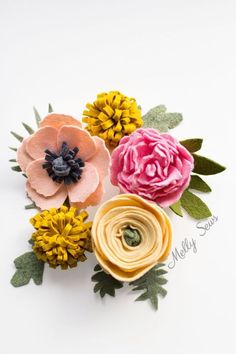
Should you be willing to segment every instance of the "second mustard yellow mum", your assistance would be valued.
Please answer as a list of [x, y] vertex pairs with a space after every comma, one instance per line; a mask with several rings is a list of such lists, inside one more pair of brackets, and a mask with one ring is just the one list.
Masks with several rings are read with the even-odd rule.
[[135, 131], [137, 128], [141, 127], [143, 123], [141, 115], [141, 111], [134, 98], [129, 98], [117, 91], [110, 91], [112, 92], [98, 94], [96, 99], [92, 104], [88, 103], [86, 106], [88, 110], [83, 111], [83, 122], [88, 123], [86, 128], [90, 133], [92, 135], [96, 135], [103, 139], [108, 146], [117, 146], [120, 140], [123, 136], [128, 135]]

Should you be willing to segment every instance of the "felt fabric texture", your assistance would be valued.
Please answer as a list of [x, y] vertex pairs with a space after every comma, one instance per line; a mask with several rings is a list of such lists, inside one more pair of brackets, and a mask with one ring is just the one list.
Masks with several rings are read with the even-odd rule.
[[[105, 145], [104, 141], [97, 137], [93, 137], [86, 131], [80, 127], [80, 122], [75, 125], [62, 125], [65, 123], [72, 123], [74, 118], [68, 116], [51, 114], [42, 121], [41, 126], [35, 133], [23, 141], [17, 152], [17, 161], [23, 172], [25, 172], [28, 178], [26, 186], [26, 190], [29, 196], [40, 209], [47, 209], [51, 207], [59, 208], [68, 196], [70, 202], [82, 208], [99, 203], [104, 193], [104, 177], [108, 174], [108, 170], [110, 162], [110, 155], [108, 150]], [[66, 141], [70, 149], [77, 147], [79, 148], [78, 156], [84, 161], [85, 165], [80, 180], [76, 183], [68, 185], [56, 183], [49, 177], [47, 171], [41, 167], [45, 161], [45, 150], [48, 149], [56, 153], [60, 150], [62, 142]]]
[[154, 128], [163, 133], [164, 132], [168, 132], [169, 129], [172, 129], [179, 125], [180, 123], [183, 119], [182, 114], [178, 113], [168, 113], [167, 110], [166, 106], [163, 105], [159, 105], [149, 110], [143, 117], [144, 124], [143, 125], [144, 128]]
[[85, 251], [91, 251], [91, 230], [92, 222], [85, 222], [89, 214], [84, 210], [78, 214], [76, 208], [63, 206], [58, 209], [52, 208], [35, 215], [30, 221], [36, 231], [32, 235], [33, 245], [33, 249], [38, 259], [49, 264], [50, 267], [55, 268], [59, 266], [64, 269], [76, 267], [78, 262], [86, 260]]
[[[94, 252], [97, 259], [102, 268], [116, 279], [120, 281], [133, 281], [140, 277], [157, 264], [165, 260], [170, 252], [172, 237], [172, 229], [170, 221], [165, 212], [159, 207], [153, 203], [151, 203], [136, 195], [130, 194], [121, 194], [105, 202], [98, 210], [95, 215], [92, 228], [92, 239]], [[128, 245], [124, 236], [124, 231], [128, 228], [136, 229], [141, 237], [141, 242], [135, 246]]]
[[92, 104], [88, 103], [86, 106], [87, 108], [83, 113], [83, 122], [87, 123], [86, 129], [90, 132], [91, 135], [98, 136], [104, 140], [108, 146], [113, 147], [118, 145], [121, 138], [126, 135], [130, 134], [138, 128], [142, 126], [143, 122], [141, 115], [141, 110], [134, 98], [130, 98], [117, 91], [109, 91], [111, 92], [98, 94], [96, 99]]
[[117, 148], [112, 152], [111, 179], [112, 184], [117, 185], [123, 193], [131, 193], [136, 194], [148, 200], [155, 202], [163, 207], [167, 207], [179, 200], [184, 190], [188, 187], [190, 179], [190, 174], [194, 166], [193, 158], [186, 148], [181, 145], [175, 138], [168, 134], [160, 134], [157, 130], [150, 128], [145, 129], [141, 128], [129, 136], [124, 137]]
[[34, 252], [27, 252], [22, 255], [16, 258], [14, 262], [16, 269], [16, 271], [11, 280], [11, 284], [15, 287], [18, 287], [23, 286], [29, 283], [30, 279], [33, 279], [34, 283], [38, 285], [42, 284], [43, 279], [44, 267], [44, 262], [43, 262], [37, 258]]

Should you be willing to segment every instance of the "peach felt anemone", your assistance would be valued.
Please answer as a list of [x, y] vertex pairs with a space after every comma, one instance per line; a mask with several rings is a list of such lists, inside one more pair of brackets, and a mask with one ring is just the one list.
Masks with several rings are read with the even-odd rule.
[[[41, 121], [39, 129], [29, 137], [24, 139], [17, 152], [17, 160], [23, 172], [25, 172], [28, 178], [26, 185], [26, 190], [28, 195], [40, 209], [59, 208], [65, 201], [68, 197], [70, 204], [79, 208], [84, 208], [90, 205], [96, 205], [100, 202], [104, 192], [104, 177], [108, 174], [108, 170], [110, 161], [110, 155], [102, 139], [95, 137], [91, 137], [87, 131], [83, 130], [80, 122], [74, 118], [66, 115], [56, 114], [50, 114]], [[67, 171], [71, 171], [69, 177], [65, 175], [65, 166]], [[53, 164], [52, 160], [57, 158], [57, 164]]]

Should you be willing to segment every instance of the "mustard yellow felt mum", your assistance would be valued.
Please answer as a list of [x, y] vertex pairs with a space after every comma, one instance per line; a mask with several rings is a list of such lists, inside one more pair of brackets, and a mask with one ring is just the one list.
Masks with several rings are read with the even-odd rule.
[[32, 235], [33, 249], [38, 259], [43, 261], [49, 263], [50, 267], [55, 268], [60, 265], [62, 269], [71, 268], [77, 266], [78, 261], [86, 261], [85, 251], [92, 251], [91, 244], [91, 229], [92, 223], [90, 222], [84, 223], [89, 214], [84, 210], [77, 215], [77, 209], [72, 207], [68, 208], [63, 206], [58, 209], [53, 208], [44, 211], [34, 216], [34, 217], [29, 220], [36, 230]]
[[83, 111], [83, 122], [88, 123], [86, 128], [90, 133], [92, 135], [96, 135], [103, 139], [108, 146], [117, 146], [120, 140], [123, 136], [128, 135], [135, 131], [137, 128], [141, 127], [143, 123], [141, 115], [141, 111], [134, 98], [129, 98], [117, 91], [110, 91], [112, 92], [98, 94], [96, 99], [92, 104], [88, 103], [86, 106], [88, 110]]

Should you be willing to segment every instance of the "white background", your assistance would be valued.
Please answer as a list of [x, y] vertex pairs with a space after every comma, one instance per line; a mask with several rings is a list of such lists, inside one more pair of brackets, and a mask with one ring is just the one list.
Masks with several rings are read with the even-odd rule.
[[[5, 354], [53, 353], [140, 354], [146, 353], [179, 354], [235, 353], [235, 238], [235, 171], [235, 141], [236, 115], [235, 96], [236, 68], [235, 34], [236, 28], [236, 4], [234, 0], [137, 0], [101, 1], [81, 0], [0, 0], [0, 109], [1, 179], [0, 290], [1, 352]], [[93, 285], [90, 280], [96, 262], [93, 255], [76, 269], [65, 272], [46, 268], [43, 286], [35, 286], [32, 282], [27, 286], [15, 289], [8, 283], [14, 271], [13, 259], [28, 249], [27, 241], [33, 231], [28, 220], [35, 211], [25, 211], [23, 206], [29, 202], [24, 195], [24, 178], [10, 170], [8, 159], [15, 156], [7, 147], [14, 146], [16, 140], [8, 134], [11, 129], [23, 133], [21, 122], [33, 123], [32, 105], [36, 106], [43, 116], [50, 101], [57, 112], [71, 114], [80, 118], [86, 103], [92, 101], [97, 93], [113, 89], [118, 90], [137, 99], [145, 112], [156, 104], [166, 104], [170, 111], [183, 112], [184, 122], [173, 133], [177, 138], [204, 137], [203, 154], [217, 160], [228, 167], [226, 173], [206, 178], [213, 189], [212, 194], [202, 196], [219, 220], [204, 237], [200, 237], [194, 221], [185, 216], [183, 220], [170, 213], [175, 229], [173, 247], [180, 248], [182, 240], [196, 238], [198, 250], [195, 255], [191, 250], [169, 274], [168, 296], [159, 302], [159, 311], [154, 313], [147, 302], [133, 302], [135, 295], [127, 288], [121, 290], [116, 298], [101, 299], [92, 293]], [[116, 192], [110, 188], [104, 200]]]

